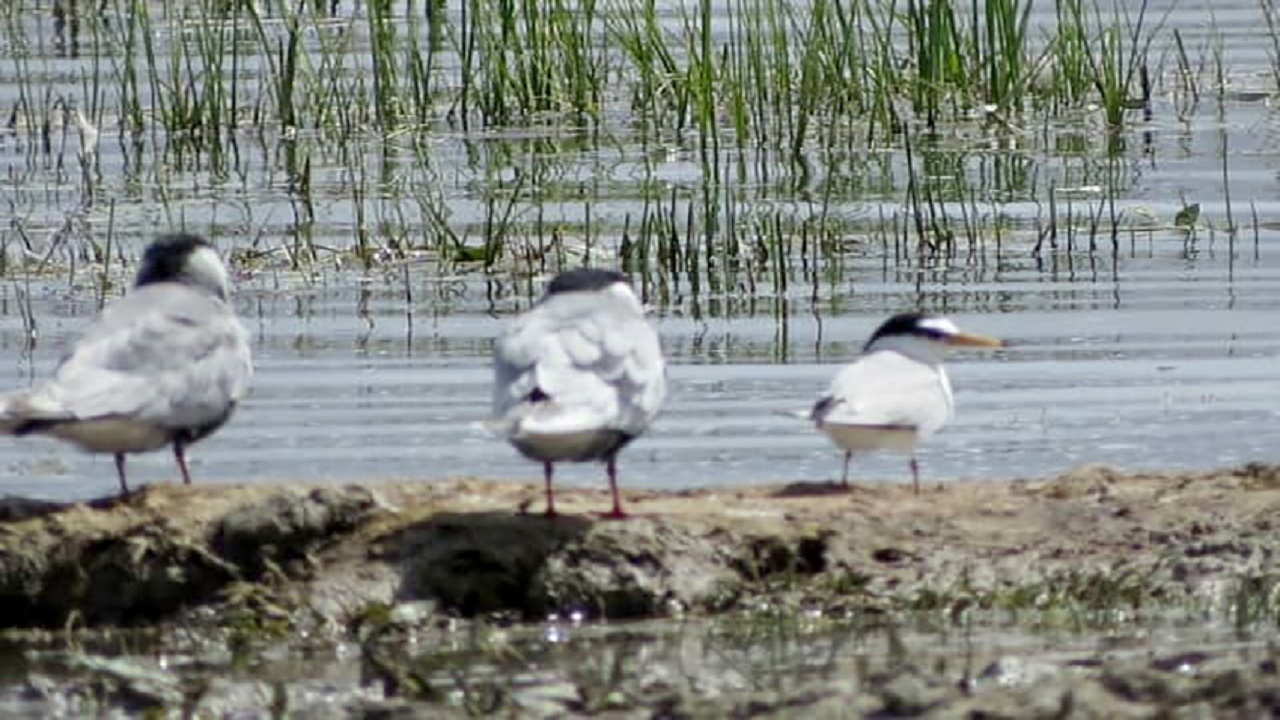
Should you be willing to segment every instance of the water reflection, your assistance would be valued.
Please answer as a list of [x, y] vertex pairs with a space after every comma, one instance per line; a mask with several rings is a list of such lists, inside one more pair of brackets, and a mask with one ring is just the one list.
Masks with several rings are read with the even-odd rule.
[[1144, 693], [1129, 702], [1183, 706], [1189, 687], [1206, 707], [1235, 708], [1243, 697], [1264, 697], [1273, 657], [1262, 631], [1190, 616], [1136, 616], [1127, 611], [1032, 612], [949, 619], [937, 613], [891, 619], [872, 613], [839, 619], [803, 609], [763, 607], [718, 619], [606, 624], [558, 616], [528, 628], [475, 622], [428, 628], [412, 623], [418, 609], [409, 604], [390, 611], [387, 619], [366, 618], [354, 623], [351, 641], [297, 640], [292, 647], [264, 646], [256, 637], [228, 650], [186, 632], [86, 634], [71, 647], [33, 642], [0, 649], [0, 709], [14, 717], [132, 706], [158, 697], [225, 714], [260, 711], [264, 697], [287, 695], [291, 712], [332, 715], [336, 708], [444, 714], [546, 716], [607, 713], [624, 709], [660, 715], [689, 711], [718, 716], [746, 707], [753, 714], [781, 707], [784, 716], [797, 707], [839, 708], [838, 713], [879, 714], [924, 696], [933, 707], [972, 711], [975, 706], [1008, 713], [1042, 689], [1056, 711], [1059, 699], [1079, 695], [1087, 707], [1121, 707], [1107, 689], [1140, 682]]

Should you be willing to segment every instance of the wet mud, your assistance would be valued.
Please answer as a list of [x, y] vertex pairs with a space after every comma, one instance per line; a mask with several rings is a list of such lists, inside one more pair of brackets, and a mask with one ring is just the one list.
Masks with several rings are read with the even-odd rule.
[[[912, 628], [922, 616], [950, 631], [998, 618], [1019, 617], [1038, 624], [1105, 619], [1110, 634], [1172, 612], [1257, 633], [1280, 617], [1276, 525], [1280, 504], [1280, 467], [1258, 464], [1215, 472], [1127, 474], [1092, 466], [1048, 478], [934, 485], [917, 496], [907, 487], [868, 484], [843, 493], [819, 484], [627, 494], [634, 518], [608, 521], [592, 513], [608, 506], [604, 491], [564, 490], [557, 519], [538, 515], [538, 488], [468, 479], [442, 483], [384, 482], [353, 486], [151, 486], [124, 498], [65, 505], [8, 498], [0, 507], [0, 599], [7, 652], [0, 707], [93, 714], [107, 708], [179, 713], [326, 709], [336, 716], [408, 717], [420, 712], [546, 716], [605, 713], [621, 717], [818, 716], [1142, 716], [1172, 708], [1247, 715], [1280, 709], [1280, 684], [1272, 651], [1237, 632], [1233, 643], [1147, 645], [1146, 653], [1002, 653], [998, 642], [972, 644], [964, 662], [935, 656]], [[726, 682], [729, 670], [705, 659], [679, 673], [672, 667], [688, 660], [691, 642], [703, 653], [759, 655], [763, 648], [792, 648], [756, 670], [787, 680]], [[244, 673], [244, 664], [277, 670]]]

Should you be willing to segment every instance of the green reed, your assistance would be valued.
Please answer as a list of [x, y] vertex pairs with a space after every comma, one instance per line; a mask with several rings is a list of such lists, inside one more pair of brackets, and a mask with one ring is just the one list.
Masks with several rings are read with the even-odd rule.
[[431, 122], [435, 114], [438, 89], [432, 84], [445, 42], [445, 0], [424, 0], [423, 11], [424, 18], [419, 17], [414, 0], [410, 0], [406, 11], [408, 26], [405, 42], [401, 44], [401, 57], [407, 75], [401, 86], [401, 95], [406, 98], [412, 110], [412, 121], [419, 126], [425, 126]]
[[935, 128], [941, 119], [941, 114], [950, 105], [950, 115], [956, 115], [954, 89], [968, 85], [961, 33], [964, 23], [949, 0], [908, 0], [904, 18], [908, 46], [907, 53], [915, 70], [910, 87], [910, 98], [917, 117], [929, 128]]
[[[307, 0], [185, 5], [173, 1], [107, 0], [101, 20], [86, 24], [106, 81], [86, 77], [80, 102], [94, 123], [116, 115], [134, 191], [152, 193], [168, 213], [183, 195], [171, 187], [152, 190], [139, 174], [164, 185], [170, 172], [201, 172], [247, 184], [252, 150], [268, 173], [281, 172], [298, 262], [314, 262], [320, 169], [345, 168], [340, 189], [327, 189], [353, 206], [350, 250], [366, 265], [427, 248], [445, 265], [471, 263], [485, 270], [552, 267], [577, 261], [608, 262], [612, 250], [623, 265], [660, 275], [652, 290], [670, 292], [680, 277], [698, 293], [716, 294], [761, 284], [782, 292], [797, 262], [816, 278], [850, 246], [878, 241], [906, 263], [982, 262], [987, 245], [1015, 242], [999, 218], [1005, 197], [1049, 199], [1049, 223], [1073, 248], [1114, 233], [1122, 213], [1055, 209], [1051, 183], [1069, 184], [1073, 166], [1028, 179], [1028, 154], [956, 150], [976, 137], [1028, 141], [1020, 126], [1082, 116], [1085, 103], [1097, 101], [1117, 132], [1147, 93], [1141, 82], [1154, 29], [1145, 6], [1109, 13], [1078, 0], [1057, 4], [1057, 26], [1032, 39], [1029, 0], [879, 2], [875, 1], [689, 0], [671, 18], [656, 0], [514, 0], [369, 2], [355, 15], [337, 16]], [[552, 167], [558, 157], [598, 154], [608, 148], [639, 167], [634, 184], [644, 203], [617, 220], [599, 210], [600, 179], [582, 181], [584, 196], [572, 221], [554, 213], [573, 202]], [[494, 151], [493, 131], [559, 132], [565, 127], [588, 128], [584, 144], [521, 152]], [[831, 207], [870, 195], [904, 200], [909, 212], [880, 210], [880, 220], [854, 224], [831, 216]], [[14, 111], [38, 126], [56, 101], [27, 85]], [[670, 183], [657, 181], [665, 153], [690, 154], [693, 177]], [[446, 174], [432, 156], [435, 147], [456, 145], [459, 135], [472, 157]], [[450, 205], [460, 194], [481, 206], [465, 227]], [[1124, 163], [1095, 172], [1107, 189], [1123, 187]], [[11, 62], [20, 77], [30, 71], [16, 52]], [[408, 147], [414, 162], [388, 162]], [[793, 214], [770, 206], [778, 199], [799, 209]], [[893, 173], [905, 153], [908, 175]], [[1183, 77], [1193, 77], [1183, 50]], [[19, 35], [9, 12], [7, 33]], [[604, 166], [582, 171], [608, 176]]]
[[[818, 129], [820, 147], [834, 141], [832, 129], [862, 127], [897, 133], [895, 102], [909, 100], [915, 120], [928, 127], [965, 117], [979, 101], [1016, 113], [1042, 69], [1050, 66], [1061, 96], [1076, 104], [1084, 97], [1086, 76], [1107, 102], [1130, 94], [1119, 91], [1137, 64], [1146, 6], [1130, 22], [1131, 33], [1102, 33], [1090, 48], [1086, 43], [1088, 20], [1079, 0], [1060, 3], [1058, 36], [1048, 39], [1045, 58], [1032, 58], [1027, 28], [1030, 3], [1017, 0], [972, 1], [965, 10], [946, 0], [911, 0], [900, 14], [878, 2], [819, 0], [802, 7], [776, 0], [736, 0], [723, 9], [708, 2], [689, 3], [675, 26], [661, 24], [653, 0], [638, 3], [498, 0], [462, 4], [460, 24], [447, 21], [443, 0], [397, 6], [385, 0], [367, 3], [362, 18], [331, 18], [308, 2], [281, 2], [266, 20], [252, 3], [208, 4], [188, 9], [162, 4], [188, 30], [168, 36], [167, 53], [155, 45], [164, 27], [152, 20], [153, 4], [116, 0], [113, 44], [124, 50], [118, 56], [122, 113], [136, 132], [149, 124], [145, 112], [157, 112], [165, 128], [212, 150], [212, 130], [245, 120], [273, 120], [283, 128], [311, 128], [346, 136], [365, 128], [393, 129], [409, 121], [421, 128], [442, 119], [466, 125], [473, 112], [489, 127], [526, 122], [546, 114], [594, 123], [610, 100], [605, 87], [616, 86], [641, 121], [676, 130], [691, 124], [705, 140], [710, 167], [719, 151], [718, 135], [727, 128], [735, 147], [771, 147], [802, 155]], [[257, 54], [267, 63], [266, 104], [255, 88], [238, 84], [245, 53]], [[367, 65], [352, 63], [350, 39], [368, 29]], [[713, 12], [722, 14], [729, 41], [712, 37]], [[438, 56], [453, 51], [460, 63], [456, 74], [444, 71]], [[256, 47], [246, 47], [236, 29], [243, 23], [257, 36]]]
[[397, 58], [397, 20], [392, 13], [395, 4], [389, 0], [370, 0], [366, 5], [366, 17], [369, 29], [370, 45], [369, 53], [372, 64], [372, 96], [376, 124], [381, 127], [394, 127], [403, 115], [397, 92], [400, 86], [398, 63], [394, 62]]
[[628, 94], [630, 110], [635, 116], [635, 123], [651, 126], [657, 131], [683, 129], [689, 106], [689, 77], [686, 69], [676, 57], [674, 44], [668, 42], [657, 18], [655, 0], [614, 0], [605, 7], [604, 24], [608, 43], [617, 47], [631, 74]]
[[28, 40], [21, 26], [22, 17], [18, 3], [5, 3], [0, 11], [3, 12], [9, 59], [12, 63], [13, 75], [16, 81], [18, 96], [13, 107], [9, 109], [7, 124], [11, 127], [21, 126], [31, 130], [39, 127], [41, 122], [40, 118], [46, 117], [49, 110], [48, 106], [39, 108], [35, 89], [27, 79], [32, 77]]
[[827, 124], [831, 120], [860, 118], [876, 105], [870, 100], [872, 67], [867, 58], [876, 55], [876, 48], [869, 46], [860, 26], [866, 24], [866, 6], [860, 3], [845, 3], [828, 0], [816, 0], [809, 7], [807, 16], [789, 8], [789, 34], [794, 38], [793, 45], [801, 48], [798, 66], [798, 90], [795, 96], [795, 119], [790, 131], [789, 151], [798, 156], [803, 152], [810, 127], [820, 132], [819, 147], [829, 147], [840, 139], [836, 131], [842, 123]]
[[1105, 20], [1100, 6], [1094, 6], [1094, 34], [1096, 42], [1089, 55], [1090, 71], [1108, 127], [1115, 129], [1123, 128], [1128, 110], [1150, 108], [1150, 87], [1147, 80], [1148, 66], [1147, 56], [1154, 35], [1145, 27], [1148, 5], [1147, 0], [1142, 0], [1135, 12], [1120, 4], [1115, 5], [1110, 20]]
[[1023, 99], [1032, 78], [1028, 37], [1028, 21], [1033, 3], [1028, 0], [973, 0], [974, 50], [970, 62], [971, 69], [985, 77], [984, 94], [987, 103], [1006, 110], [1021, 108]]
[[1056, 4], [1056, 33], [1047, 44], [1047, 50], [1036, 72], [1040, 75], [1039, 94], [1048, 98], [1056, 109], [1067, 109], [1079, 107], [1086, 99], [1095, 86], [1093, 80], [1090, 39], [1092, 30], [1082, 0], [1062, 0]]
[[[295, 11], [284, 13], [284, 37], [280, 37], [269, 31], [253, 2], [248, 4], [249, 18], [259, 39], [262, 56], [268, 63], [268, 80], [274, 102], [274, 118], [278, 123], [278, 128], [286, 132], [295, 130], [300, 126], [295, 103], [295, 90], [301, 62], [302, 13], [305, 3], [298, 2]], [[259, 122], [265, 119], [260, 105], [254, 110]]]
[[1260, 9], [1267, 32], [1268, 55], [1271, 63], [1270, 70], [1276, 86], [1280, 88], [1280, 8], [1277, 4], [1277, 0], [1259, 0]]
[[570, 117], [580, 123], [593, 123], [599, 111], [601, 94], [606, 80], [604, 48], [599, 47], [600, 23], [594, 0], [574, 3], [569, 0], [484, 0], [465, 4], [466, 19], [459, 31], [459, 56], [463, 64], [460, 103], [468, 112], [474, 108], [485, 126], [498, 126], [527, 121], [545, 114]]

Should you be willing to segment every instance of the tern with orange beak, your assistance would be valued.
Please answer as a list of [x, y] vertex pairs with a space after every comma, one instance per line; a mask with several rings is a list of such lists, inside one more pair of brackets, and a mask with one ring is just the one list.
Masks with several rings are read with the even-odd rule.
[[953, 395], [943, 361], [949, 349], [959, 346], [995, 348], [1003, 346], [1002, 340], [963, 332], [949, 319], [921, 313], [903, 313], [892, 317], [879, 327], [864, 346], [863, 354], [837, 374], [828, 391], [814, 406], [808, 416], [844, 453], [842, 485], [848, 486], [849, 464], [854, 455], [877, 450], [891, 450], [909, 455], [915, 493], [919, 493], [919, 470], [914, 451], [918, 442], [943, 428], [954, 413]]

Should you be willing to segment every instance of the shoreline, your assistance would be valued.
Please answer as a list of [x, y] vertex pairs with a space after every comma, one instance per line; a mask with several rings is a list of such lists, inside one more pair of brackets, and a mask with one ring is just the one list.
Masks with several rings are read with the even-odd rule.
[[1121, 473], [1104, 467], [1085, 467], [1040, 480], [978, 481], [929, 487], [917, 497], [901, 485], [857, 485], [848, 494], [823, 484], [673, 491], [631, 490], [624, 493], [634, 518], [604, 521], [592, 513], [607, 507], [607, 491], [563, 487], [558, 519], [520, 511], [540, 507], [541, 486], [468, 479], [423, 483], [149, 486], [122, 500], [8, 506], [0, 527], [0, 603], [11, 626], [59, 628], [73, 618], [86, 627], [161, 623], [193, 608], [218, 604], [226, 586], [251, 582], [268, 591], [305, 589], [309, 610], [343, 624], [370, 603], [429, 601], [454, 618], [501, 611], [528, 620], [568, 606], [602, 619], [629, 619], [726, 610], [780, 583], [822, 605], [890, 611], [918, 606], [926, 594], [934, 604], [1014, 605], [1013, 596], [1033, 585], [1051, 586], [1069, 576], [1091, 575], [1126, 591], [1121, 577], [1144, 576], [1142, 595], [1193, 600], [1233, 573], [1279, 571], [1280, 544], [1269, 531], [1280, 507], [1280, 465], [1257, 464], [1206, 472]]
[[968, 717], [1156, 716], [1198, 708], [1202, 715], [1262, 716], [1280, 709], [1280, 662], [1270, 641], [1280, 614], [1280, 465], [1255, 464], [1221, 471], [1127, 474], [1092, 466], [1040, 480], [985, 481], [912, 494], [910, 486], [867, 486], [846, 494], [815, 485], [627, 493], [634, 520], [600, 520], [590, 513], [607, 506], [607, 490], [564, 489], [557, 520], [517, 512], [541, 487], [480, 480], [356, 485], [151, 486], [126, 498], [40, 510], [29, 518], [0, 520], [0, 641], [7, 650], [0, 711], [9, 714], [216, 716], [287, 711], [322, 717], [468, 717], [496, 712], [518, 717]]

